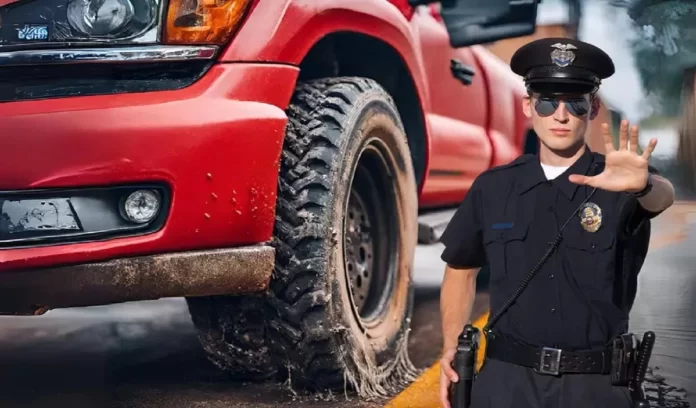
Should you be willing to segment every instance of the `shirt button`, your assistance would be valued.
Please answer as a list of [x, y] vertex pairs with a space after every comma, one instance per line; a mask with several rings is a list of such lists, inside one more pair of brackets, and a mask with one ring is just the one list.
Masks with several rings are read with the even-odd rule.
[[555, 313], [556, 309], [555, 308], [551, 308], [550, 311], [551, 313]]
[[550, 274], [549, 277], [549, 279], [554, 279], [555, 275], [554, 274]]
[[594, 243], [592, 243], [591, 246], [592, 249], [596, 249], [596, 244]]

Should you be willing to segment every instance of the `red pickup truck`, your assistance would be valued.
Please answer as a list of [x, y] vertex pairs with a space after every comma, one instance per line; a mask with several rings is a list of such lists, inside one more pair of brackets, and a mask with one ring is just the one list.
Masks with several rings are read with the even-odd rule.
[[412, 269], [420, 212], [455, 205], [463, 199], [474, 177], [492, 166], [508, 162], [520, 153], [529, 125], [521, 112], [522, 83], [507, 66], [478, 44], [534, 33], [537, 1], [469, 0], [434, 2], [413, 0], [67, 0], [0, 0], [0, 313], [40, 315], [51, 309], [185, 296], [204, 349], [216, 365], [243, 379], [263, 379], [290, 374], [294, 383], [313, 388], [358, 386], [402, 363], [413, 302]]

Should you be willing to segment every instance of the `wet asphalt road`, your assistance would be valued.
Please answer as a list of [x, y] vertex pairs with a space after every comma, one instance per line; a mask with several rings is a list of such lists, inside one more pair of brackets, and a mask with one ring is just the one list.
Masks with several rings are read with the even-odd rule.
[[[164, 299], [156, 301], [77, 309], [56, 310], [40, 317], [0, 317], [0, 408], [20, 407], [53, 408], [135, 407], [139, 408], [250, 407], [260, 408], [282, 406], [323, 407], [382, 407], [383, 403], [359, 402], [349, 395], [298, 396], [283, 383], [243, 384], [231, 382], [207, 361], [199, 345], [183, 299]], [[417, 296], [410, 340], [411, 359], [418, 368], [427, 368], [437, 360], [442, 342], [439, 318], [439, 286], [445, 266], [439, 259], [440, 246], [420, 247], [417, 258]], [[477, 300], [476, 313], [483, 313], [487, 307], [487, 297], [483, 292]]]
[[[160, 408], [209, 407], [265, 407], [288, 406], [317, 407], [380, 407], [384, 404], [355, 401], [353, 396], [337, 395], [297, 396], [284, 384], [241, 384], [228, 381], [222, 373], [208, 363], [199, 347], [183, 299], [172, 299], [96, 308], [88, 311], [65, 311], [39, 323], [23, 319], [11, 324], [4, 321], [0, 344], [0, 407], [68, 407], [73, 408], [114, 407], [156, 407]], [[441, 342], [439, 321], [434, 320], [438, 315], [438, 289], [420, 288], [411, 344], [412, 360], [420, 368], [426, 368], [436, 360]], [[483, 294], [477, 305], [478, 312], [484, 312], [486, 300]]]
[[667, 242], [654, 245], [647, 258], [639, 279], [639, 288], [631, 319], [631, 330], [636, 333], [642, 333], [650, 329], [656, 333], [656, 342], [651, 360], [654, 375], [658, 378], [665, 377], [671, 387], [676, 387], [671, 397], [684, 396], [691, 406], [696, 406], [696, 206], [677, 206], [678, 210], [656, 225], [663, 230], [671, 228], [672, 232], [664, 236]]
[[[380, 407], [384, 404], [361, 402], [344, 395], [297, 396], [284, 384], [243, 384], [230, 382], [206, 360], [198, 345], [183, 298], [100, 307], [54, 311], [42, 317], [0, 318], [0, 408], [23, 407], [86, 407], [189, 408], [302, 406], [307, 407]], [[648, 385], [654, 406], [685, 408], [687, 396], [693, 406], [696, 402], [696, 286], [696, 205], [678, 207], [656, 224], [653, 245], [642, 274], [632, 322], [635, 333], [650, 329], [657, 333], [657, 342], [652, 360], [655, 374]], [[439, 286], [444, 266], [439, 259], [440, 246], [420, 247], [416, 259], [417, 300], [410, 343], [411, 358], [418, 368], [426, 368], [436, 360], [441, 343], [439, 313]], [[477, 311], [486, 309], [486, 295], [482, 292], [477, 302]], [[658, 403], [658, 397], [669, 401]]]

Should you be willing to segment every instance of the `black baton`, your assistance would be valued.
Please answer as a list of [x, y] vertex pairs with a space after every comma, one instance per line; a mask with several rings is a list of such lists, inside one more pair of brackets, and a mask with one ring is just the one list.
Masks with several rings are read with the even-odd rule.
[[656, 336], [654, 332], [648, 330], [644, 335], [639, 348], [636, 370], [634, 374], [634, 378], [631, 385], [635, 408], [649, 408], [650, 406], [645, 397], [643, 392], [642, 387], [647, 371], [649, 362], [655, 342]]
[[477, 333], [480, 331], [474, 326], [467, 324], [459, 337], [457, 349], [453, 362], [453, 369], [457, 374], [459, 381], [451, 385], [449, 396], [451, 408], [469, 408], [471, 403], [471, 391], [473, 385], [478, 345]]

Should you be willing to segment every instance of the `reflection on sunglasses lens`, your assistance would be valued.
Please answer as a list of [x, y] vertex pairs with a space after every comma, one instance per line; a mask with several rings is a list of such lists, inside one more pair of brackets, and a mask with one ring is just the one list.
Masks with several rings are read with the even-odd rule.
[[588, 111], [589, 107], [587, 101], [583, 100], [577, 101], [570, 101], [566, 103], [566, 105], [571, 113], [577, 116], [581, 116], [585, 115]]
[[537, 113], [541, 116], [550, 116], [555, 112], [558, 107], [558, 103], [554, 100], [546, 99], [538, 99], [536, 105], [536, 109]]
[[[540, 98], [536, 100], [535, 107], [536, 112], [541, 116], [544, 117], [552, 115], [557, 109], [559, 105], [558, 101], [554, 99], [544, 98]], [[569, 113], [577, 117], [581, 117], [588, 113], [589, 109], [589, 102], [583, 98], [579, 100], [565, 100], [565, 106]]]

